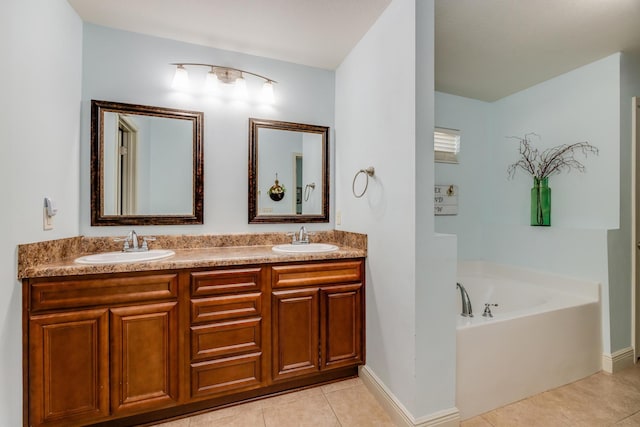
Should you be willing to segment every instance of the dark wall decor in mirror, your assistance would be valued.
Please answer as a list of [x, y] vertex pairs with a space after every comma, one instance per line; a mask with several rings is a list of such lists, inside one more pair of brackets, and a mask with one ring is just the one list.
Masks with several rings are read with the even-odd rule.
[[329, 127], [322, 126], [249, 118], [249, 189], [248, 193], [249, 223], [284, 223], [329, 222]]
[[114, 225], [148, 225], [203, 224], [203, 113], [199, 112], [148, 106], [93, 100], [91, 104], [91, 226]]

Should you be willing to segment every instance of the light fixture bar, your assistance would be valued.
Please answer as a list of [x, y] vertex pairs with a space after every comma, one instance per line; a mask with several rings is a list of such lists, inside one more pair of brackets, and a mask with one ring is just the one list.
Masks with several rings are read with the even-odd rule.
[[215, 65], [214, 64], [194, 63], [182, 62], [177, 63], [171, 63], [171, 64], [179, 67], [190, 66], [199, 66], [206, 67], [210, 68], [214, 70], [214, 72], [218, 70], [223, 71], [227, 70], [228, 71], [232, 71], [238, 73], [245, 73], [262, 79], [268, 82], [274, 83], [278, 83], [278, 82], [265, 76], [259, 74], [244, 70], [231, 67]]

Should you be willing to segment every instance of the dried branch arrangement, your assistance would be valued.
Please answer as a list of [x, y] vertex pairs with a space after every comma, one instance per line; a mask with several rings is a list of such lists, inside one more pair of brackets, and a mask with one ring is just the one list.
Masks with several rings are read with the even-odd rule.
[[584, 172], [585, 166], [574, 157], [578, 153], [582, 153], [586, 158], [589, 153], [598, 155], [599, 150], [595, 147], [585, 141], [572, 144], [564, 144], [551, 148], [549, 148], [541, 152], [531, 145], [531, 137], [534, 136], [540, 138], [540, 136], [534, 133], [526, 133], [523, 138], [512, 136], [507, 138], [517, 139], [519, 142], [519, 149], [520, 159], [516, 162], [510, 165], [507, 171], [510, 179], [514, 177], [516, 170], [521, 169], [533, 176], [535, 178], [542, 179], [561, 172], [565, 170], [568, 172], [573, 169]]

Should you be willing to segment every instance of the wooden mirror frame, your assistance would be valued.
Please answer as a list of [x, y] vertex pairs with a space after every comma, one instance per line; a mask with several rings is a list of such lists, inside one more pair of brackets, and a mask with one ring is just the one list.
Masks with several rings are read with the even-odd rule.
[[[329, 182], [330, 178], [329, 165], [329, 127], [280, 121], [249, 118], [249, 154], [248, 177], [248, 223], [310, 223], [329, 222]], [[322, 191], [321, 214], [259, 215], [257, 199], [258, 191], [258, 132], [260, 128], [320, 134], [322, 138], [322, 183], [320, 187]]]
[[[141, 105], [92, 100], [91, 105], [91, 226], [147, 225], [164, 225], [203, 224], [203, 186], [204, 182], [203, 171], [203, 120], [204, 114], [200, 112]], [[105, 215], [103, 202], [104, 186], [104, 141], [103, 112], [111, 112], [153, 116], [193, 121], [193, 207], [192, 214], [162, 215]]]

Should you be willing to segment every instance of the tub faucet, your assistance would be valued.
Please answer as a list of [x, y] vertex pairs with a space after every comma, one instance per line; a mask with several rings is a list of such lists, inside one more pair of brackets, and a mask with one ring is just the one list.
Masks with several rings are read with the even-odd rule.
[[468, 294], [466, 290], [462, 284], [458, 283], [457, 282], [456, 287], [460, 289], [462, 305], [462, 310], [461, 315], [465, 317], [473, 317], [472, 305]]

